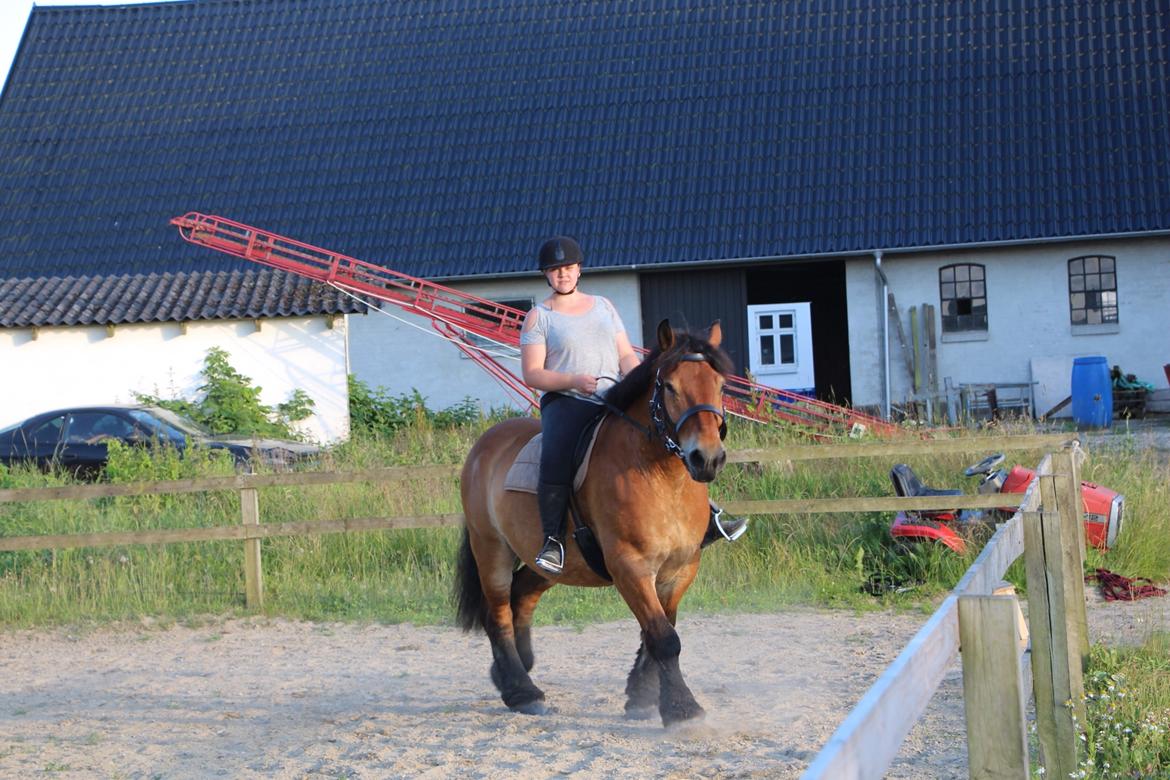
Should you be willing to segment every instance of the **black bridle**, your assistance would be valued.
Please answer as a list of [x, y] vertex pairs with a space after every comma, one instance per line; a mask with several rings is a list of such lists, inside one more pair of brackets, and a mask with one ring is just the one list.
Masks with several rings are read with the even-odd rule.
[[[633, 419], [623, 410], [601, 397], [596, 395], [611, 413], [619, 417], [646, 434], [648, 439], [652, 440], [656, 431], [667, 451], [685, 461], [685, 453], [675, 439], [682, 425], [695, 414], [706, 411], [716, 415], [720, 422], [719, 430], [720, 440], [725, 439], [727, 433], [726, 410], [707, 404], [697, 404], [684, 411], [677, 422], [670, 419], [663, 400], [664, 384], [660, 369], [656, 372], [654, 390], [649, 405], [649, 416], [654, 426], [653, 430]], [[678, 362], [708, 362], [703, 353], [684, 353]]]
[[[663, 399], [664, 384], [660, 370], [656, 373], [654, 389], [649, 406], [650, 417], [667, 450], [681, 459], [685, 459], [685, 454], [674, 437], [679, 435], [682, 426], [693, 416], [701, 412], [710, 412], [719, 418], [719, 434], [721, 440], [725, 439], [727, 431], [726, 410], [710, 404], [697, 404], [686, 409], [676, 421], [671, 420]], [[706, 362], [706, 357], [700, 353], [686, 353], [680, 358], [680, 362]]]

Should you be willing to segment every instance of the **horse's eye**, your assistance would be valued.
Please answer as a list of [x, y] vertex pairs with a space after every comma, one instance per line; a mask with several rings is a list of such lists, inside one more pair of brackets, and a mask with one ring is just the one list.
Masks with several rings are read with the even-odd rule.
[[677, 395], [677, 391], [675, 387], [674, 387], [672, 383], [665, 383], [665, 388], [668, 393], [672, 395]]

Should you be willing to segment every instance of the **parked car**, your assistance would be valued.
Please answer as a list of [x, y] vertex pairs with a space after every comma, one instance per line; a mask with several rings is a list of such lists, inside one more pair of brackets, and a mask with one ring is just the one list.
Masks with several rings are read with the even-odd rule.
[[31, 462], [42, 468], [58, 465], [83, 477], [95, 477], [108, 462], [107, 441], [116, 440], [132, 446], [169, 445], [181, 451], [191, 446], [227, 450], [239, 467], [246, 467], [255, 461], [275, 469], [287, 468], [296, 462], [316, 456], [320, 451], [317, 446], [299, 442], [245, 437], [214, 436], [193, 421], [164, 408], [145, 406], [102, 406], [64, 409], [42, 413], [0, 431], [0, 462], [7, 464]]

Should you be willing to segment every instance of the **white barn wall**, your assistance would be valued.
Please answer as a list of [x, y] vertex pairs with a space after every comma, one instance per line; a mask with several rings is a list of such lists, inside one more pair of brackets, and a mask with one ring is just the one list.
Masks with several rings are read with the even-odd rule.
[[[948, 375], [956, 383], [1015, 383], [1032, 381], [1033, 360], [1041, 370], [1036, 401], [1037, 412], [1043, 412], [1070, 394], [1072, 361], [1075, 357], [1098, 355], [1160, 388], [1166, 386], [1162, 365], [1170, 361], [1170, 307], [1167, 303], [1170, 286], [1170, 238], [1056, 243], [1020, 247], [883, 256], [883, 265], [909, 340], [909, 307], [926, 303], [939, 307], [938, 268], [951, 263], [982, 263], [986, 268], [988, 300], [988, 331], [986, 340], [945, 342], [936, 317], [936, 334], [939, 384]], [[850, 261], [847, 265], [850, 352], [854, 405], [881, 405], [882, 396], [880, 283], [871, 258]], [[1067, 261], [1078, 256], [1095, 254], [1116, 256], [1120, 323], [1115, 332], [1074, 331], [1069, 316]], [[894, 404], [911, 397], [911, 386], [892, 322], [890, 364]]]
[[[432, 410], [444, 409], [469, 397], [476, 400], [483, 409], [521, 406], [519, 401], [455, 346], [442, 340], [426, 318], [410, 314], [388, 303], [383, 311], [350, 318], [351, 373], [372, 388], [382, 387], [395, 397], [418, 389]], [[610, 299], [621, 316], [633, 344], [641, 345], [641, 314], [637, 275], [632, 273], [596, 273], [586, 269], [581, 282], [581, 291], [602, 295]], [[549, 289], [543, 278], [534, 272], [532, 277], [465, 282], [458, 285], [459, 290], [493, 301], [529, 297], [538, 302], [549, 296]], [[500, 361], [516, 374], [520, 373], [519, 360]]]
[[349, 437], [345, 317], [337, 317], [332, 329], [326, 316], [262, 320], [259, 332], [252, 320], [187, 322], [185, 334], [177, 323], [121, 324], [109, 335], [105, 327], [42, 327], [34, 337], [30, 329], [0, 329], [0, 364], [4, 380], [0, 385], [0, 427], [44, 411], [67, 406], [135, 403], [133, 392], [192, 399], [201, 383], [200, 373], [208, 350], [218, 346], [229, 353], [232, 366], [262, 389], [261, 402], [271, 406], [288, 400], [296, 388], [302, 389], [315, 401], [314, 415], [298, 426], [311, 441], [329, 442]]

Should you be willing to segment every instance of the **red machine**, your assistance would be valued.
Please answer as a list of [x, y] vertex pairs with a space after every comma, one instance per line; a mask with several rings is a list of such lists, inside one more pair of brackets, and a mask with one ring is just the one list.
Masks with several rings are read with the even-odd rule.
[[[901, 511], [896, 516], [889, 532], [895, 539], [906, 541], [936, 541], [961, 554], [966, 551], [966, 539], [976, 530], [1008, 519], [1018, 507], [1010, 506], [993, 510], [925, 511]], [[1122, 526], [1124, 513], [1124, 496], [1108, 488], [1082, 480], [1081, 489], [1087, 543], [1099, 549], [1108, 549], [1114, 544]], [[1010, 470], [998, 468], [1005, 460], [1004, 454], [994, 454], [965, 469], [964, 474], [970, 477], [984, 475], [976, 491], [981, 494], [1003, 494], [1023, 495], [1036, 476], [1032, 470], [1014, 465]], [[896, 494], [902, 497], [962, 495], [963, 491], [956, 489], [936, 489], [925, 486], [907, 464], [896, 464], [890, 472]]]
[[[436, 331], [478, 364], [523, 403], [536, 408], [535, 397], [513, 370], [497, 360], [497, 355], [469, 336], [476, 336], [504, 346], [517, 347], [525, 312], [463, 292], [223, 218], [192, 212], [171, 220], [186, 241], [323, 283], [347, 293], [386, 302], [428, 319]], [[879, 418], [794, 393], [761, 385], [739, 377], [730, 377], [725, 385], [725, 406], [729, 413], [757, 421], [788, 423], [807, 430], [814, 437], [846, 434], [862, 430], [881, 436], [899, 435], [902, 429]]]

